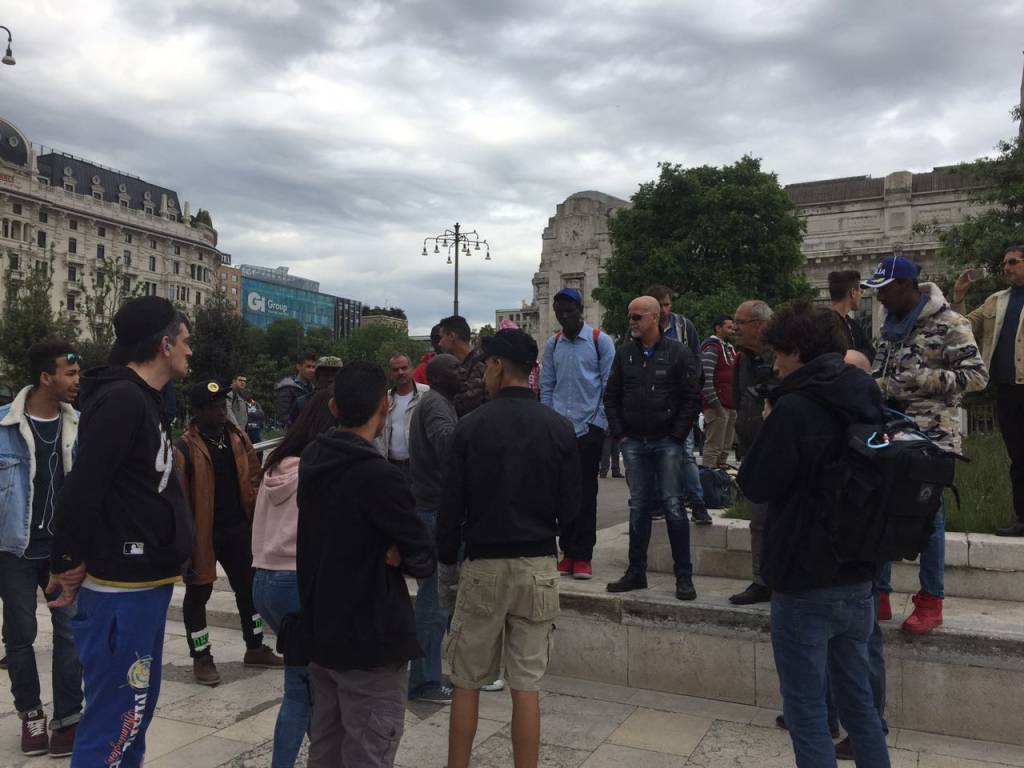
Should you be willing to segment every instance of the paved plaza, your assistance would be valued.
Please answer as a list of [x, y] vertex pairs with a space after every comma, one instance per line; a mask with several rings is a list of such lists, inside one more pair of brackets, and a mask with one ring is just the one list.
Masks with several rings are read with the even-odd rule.
[[[794, 765], [788, 735], [774, 726], [775, 710], [558, 677], [548, 677], [543, 692], [541, 765], [551, 768], [665, 768], [687, 766], [706, 768], [781, 768]], [[193, 684], [182, 624], [169, 621], [165, 643], [164, 678], [157, 715], [150, 731], [146, 768], [269, 768], [272, 732], [283, 689], [281, 672], [243, 669], [241, 662], [244, 647], [239, 630], [211, 628], [213, 648], [224, 682], [214, 689]], [[975, 768], [1024, 765], [1024, 747], [936, 736], [900, 729], [889, 735], [895, 768]], [[412, 703], [407, 710], [405, 732], [396, 762], [404, 768], [443, 768], [446, 759], [448, 715], [446, 706]], [[512, 766], [509, 730], [511, 703], [508, 693], [481, 694], [481, 715], [474, 766]], [[13, 707], [6, 673], [0, 680], [0, 768], [27, 766], [67, 766], [70, 761], [45, 757], [25, 758], [19, 751], [19, 723]], [[47, 613], [41, 606], [39, 616], [41, 629], [37, 650], [46, 706], [50, 706], [50, 633]]]

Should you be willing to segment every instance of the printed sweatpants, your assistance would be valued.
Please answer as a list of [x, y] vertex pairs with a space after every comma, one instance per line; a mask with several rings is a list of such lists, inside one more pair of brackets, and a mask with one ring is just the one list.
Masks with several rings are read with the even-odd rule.
[[78, 594], [78, 612], [73, 622], [73, 631], [83, 670], [85, 709], [77, 730], [71, 764], [71, 768], [137, 768], [143, 764], [146, 732], [152, 719], [160, 689], [162, 654], [167, 611], [173, 589], [172, 584], [155, 588], [116, 592], [102, 592], [83, 587]]

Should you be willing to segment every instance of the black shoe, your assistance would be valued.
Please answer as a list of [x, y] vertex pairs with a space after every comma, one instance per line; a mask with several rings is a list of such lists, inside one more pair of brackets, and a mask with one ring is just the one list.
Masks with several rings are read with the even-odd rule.
[[694, 505], [691, 511], [691, 517], [694, 523], [698, 525], [710, 525], [713, 521], [705, 506], [701, 505]]
[[659, 512], [654, 512], [650, 514], [650, 518], [652, 521], [661, 520], [665, 519], [666, 515], [664, 511], [657, 511]]
[[697, 595], [691, 579], [687, 578], [677, 580], [675, 596], [679, 600], [684, 601], [688, 601], [696, 599]]
[[771, 589], [766, 586], [752, 583], [744, 591], [731, 596], [728, 600], [735, 605], [750, 605], [769, 601], [771, 597]]
[[627, 571], [623, 577], [616, 581], [607, 584], [606, 590], [611, 593], [616, 593], [625, 592], [642, 589], [646, 589], [648, 585], [646, 577], [633, 574]]
[[1016, 522], [1007, 527], [996, 529], [995, 533], [997, 536], [1008, 537], [1020, 537], [1024, 536], [1024, 523], [1020, 522]]
[[[789, 731], [783, 715], [781, 714], [777, 716], [775, 721], [777, 726], [782, 729]], [[839, 729], [837, 725], [833, 727], [830, 727], [830, 735], [833, 740], [839, 737]]]
[[622, 478], [624, 477], [623, 473], [618, 470], [613, 469], [612, 472], [611, 477], [614, 478]]
[[835, 745], [836, 758], [839, 760], [854, 760], [854, 755], [849, 736], [847, 736], [837, 743]]
[[607, 470], [605, 470], [599, 472], [599, 477], [603, 479], [608, 477], [608, 473]]

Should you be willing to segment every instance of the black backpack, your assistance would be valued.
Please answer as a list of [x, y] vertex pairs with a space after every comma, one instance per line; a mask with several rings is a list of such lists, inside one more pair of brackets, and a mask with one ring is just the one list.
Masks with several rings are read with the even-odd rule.
[[725, 469], [704, 467], [702, 465], [699, 469], [699, 474], [705, 506], [714, 509], [729, 509], [736, 502], [736, 483]]
[[934, 518], [940, 507], [945, 489], [950, 487], [960, 501], [954, 485], [955, 463], [961, 456], [941, 448], [916, 426], [912, 419], [898, 412], [885, 410], [886, 422], [879, 424], [847, 424], [844, 443], [837, 457], [826, 466], [816, 486], [823, 503], [823, 523], [829, 533], [835, 557], [839, 562], [913, 560], [922, 552], [933, 530]]

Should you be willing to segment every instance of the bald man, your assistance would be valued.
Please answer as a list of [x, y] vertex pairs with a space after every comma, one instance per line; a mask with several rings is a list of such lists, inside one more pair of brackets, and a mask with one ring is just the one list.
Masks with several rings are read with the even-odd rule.
[[701, 405], [699, 361], [687, 346], [664, 336], [660, 326], [660, 304], [653, 296], [641, 296], [630, 302], [628, 310], [629, 338], [616, 352], [604, 397], [610, 437], [619, 438], [630, 492], [629, 564], [624, 577], [607, 585], [608, 592], [622, 592], [646, 588], [647, 551], [651, 533], [651, 515], [663, 509], [673, 556], [677, 600], [693, 600], [696, 596], [692, 578], [688, 521], [684, 507], [683, 451], [686, 439], [694, 425]]

